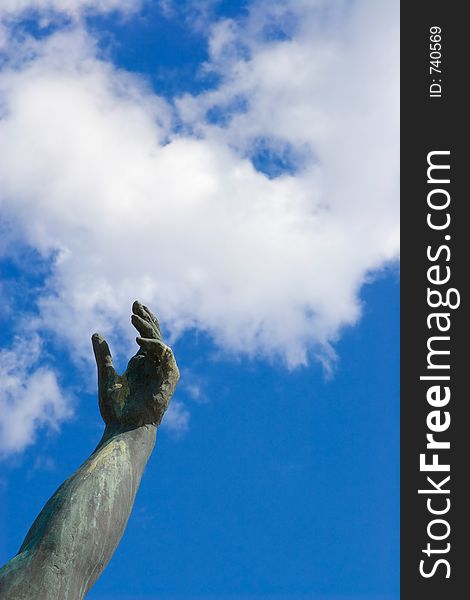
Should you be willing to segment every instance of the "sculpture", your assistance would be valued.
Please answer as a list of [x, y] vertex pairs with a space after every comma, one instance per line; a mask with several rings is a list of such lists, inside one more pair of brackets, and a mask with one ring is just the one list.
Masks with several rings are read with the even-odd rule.
[[100, 412], [105, 423], [105, 431], [96, 449], [77, 471], [59, 487], [33, 523], [17, 555], [0, 570], [0, 600], [81, 600], [92, 587], [109, 561], [121, 538], [129, 518], [143, 471], [155, 444], [156, 432], [179, 379], [179, 372], [171, 349], [163, 343], [158, 321], [148, 308], [136, 301], [133, 305], [132, 322], [141, 336], [135, 338], [141, 349], [130, 359], [125, 373], [120, 377], [114, 369], [108, 343], [98, 334], [93, 334], [92, 340], [98, 371], [98, 391]]

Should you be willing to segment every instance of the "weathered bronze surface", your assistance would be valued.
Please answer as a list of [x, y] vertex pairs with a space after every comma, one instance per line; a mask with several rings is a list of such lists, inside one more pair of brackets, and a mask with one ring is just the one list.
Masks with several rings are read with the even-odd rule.
[[158, 321], [148, 308], [136, 301], [133, 305], [132, 322], [140, 334], [137, 340], [140, 350], [129, 362], [125, 373], [120, 377], [114, 369], [108, 343], [98, 334], [94, 334], [92, 340], [98, 371], [98, 390], [100, 411], [105, 423], [105, 431], [96, 449], [77, 471], [59, 487], [43, 508], [30, 529], [17, 555], [0, 570], [0, 600], [82, 600], [107, 565], [121, 538], [129, 518], [144, 469], [155, 443], [157, 429], [172, 396], [179, 378], [179, 373], [172, 350], [163, 343]]

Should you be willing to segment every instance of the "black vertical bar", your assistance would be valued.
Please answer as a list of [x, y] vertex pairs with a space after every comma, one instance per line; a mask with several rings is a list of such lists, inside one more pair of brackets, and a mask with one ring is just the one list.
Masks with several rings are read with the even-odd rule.
[[[470, 400], [465, 384], [468, 357], [466, 308], [469, 270], [465, 263], [470, 259], [469, 194], [464, 185], [467, 173], [469, 107], [465, 107], [469, 53], [465, 51], [469, 38], [468, 23], [463, 15], [465, 3], [428, 1], [401, 3], [401, 220], [402, 224], [401, 297], [401, 594], [402, 600], [450, 600], [467, 597], [470, 568], [469, 531], [470, 485], [470, 423], [468, 407]], [[420, 468], [420, 454], [425, 454], [425, 464], [437, 460], [440, 465], [450, 465], [450, 471], [425, 471]], [[440, 302], [437, 292], [428, 299], [428, 289], [438, 292], [454, 306], [460, 296], [460, 307], [429, 306]], [[427, 448], [427, 434], [433, 434], [433, 441], [450, 442], [450, 448]], [[428, 161], [450, 166], [449, 170], [436, 168], [427, 177]], [[433, 350], [449, 350], [451, 354], [429, 355], [428, 342]], [[447, 375], [449, 380], [419, 379]], [[445, 387], [449, 387], [450, 399], [445, 405]], [[433, 226], [427, 224], [428, 214]], [[434, 396], [429, 390], [435, 385]], [[449, 416], [450, 426], [445, 428]], [[441, 338], [429, 341], [433, 336]]]

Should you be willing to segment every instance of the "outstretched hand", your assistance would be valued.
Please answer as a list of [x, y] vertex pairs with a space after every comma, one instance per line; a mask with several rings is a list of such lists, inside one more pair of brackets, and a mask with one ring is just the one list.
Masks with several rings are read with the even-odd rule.
[[137, 301], [133, 303], [131, 321], [140, 334], [136, 339], [140, 347], [136, 355], [131, 358], [124, 374], [120, 376], [115, 372], [108, 344], [100, 334], [96, 333], [91, 337], [98, 369], [98, 388], [100, 412], [106, 424], [138, 426], [145, 424], [159, 425], [176, 387], [179, 377], [179, 371], [171, 348], [163, 343], [158, 320], [147, 307]]

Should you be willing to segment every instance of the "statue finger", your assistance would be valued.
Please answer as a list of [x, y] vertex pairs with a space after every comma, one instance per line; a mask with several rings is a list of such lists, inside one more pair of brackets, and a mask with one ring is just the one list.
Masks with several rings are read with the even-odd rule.
[[179, 371], [173, 352], [168, 346], [162, 361], [162, 369], [163, 379], [160, 390], [161, 397], [165, 399], [166, 406], [167, 406], [175, 390], [180, 377]]
[[92, 343], [98, 370], [99, 377], [104, 377], [107, 379], [116, 379], [117, 374], [114, 368], [111, 354], [108, 343], [106, 341], [99, 333], [94, 333], [92, 337]]
[[175, 357], [172, 350], [169, 346], [165, 346], [165, 351], [162, 356], [162, 369], [164, 378], [164, 382], [171, 384], [171, 387], [175, 388], [180, 376], [179, 370], [178, 368]]
[[138, 331], [141, 337], [146, 338], [155, 339], [159, 338], [158, 334], [153, 324], [151, 324], [148, 320], [144, 319], [138, 315], [132, 313], [131, 321], [134, 326]]
[[172, 349], [168, 346], [159, 340], [137, 337], [136, 340], [139, 345], [148, 355], [156, 357], [159, 361], [162, 369], [164, 382], [171, 382], [175, 386], [178, 381], [180, 376], [178, 367]]
[[162, 339], [160, 327], [158, 320], [149, 309], [138, 301], [134, 301], [132, 308], [133, 313], [147, 322], [151, 325], [154, 330], [154, 335], [151, 337], [155, 337], [155, 339]]
[[155, 421], [155, 425], [159, 425], [172, 397], [178, 382], [180, 376], [174, 355], [170, 347], [166, 346], [164, 354], [161, 362], [162, 380], [158, 392], [154, 398], [156, 405], [156, 414], [158, 418]]
[[142, 306], [142, 307], [145, 312], [153, 323], [161, 340], [162, 337], [159, 320], [157, 318], [147, 306], [143, 305]]
[[169, 347], [159, 340], [155, 339], [151, 339], [142, 337], [137, 337], [136, 341], [142, 349], [148, 354], [157, 358], [162, 361]]

